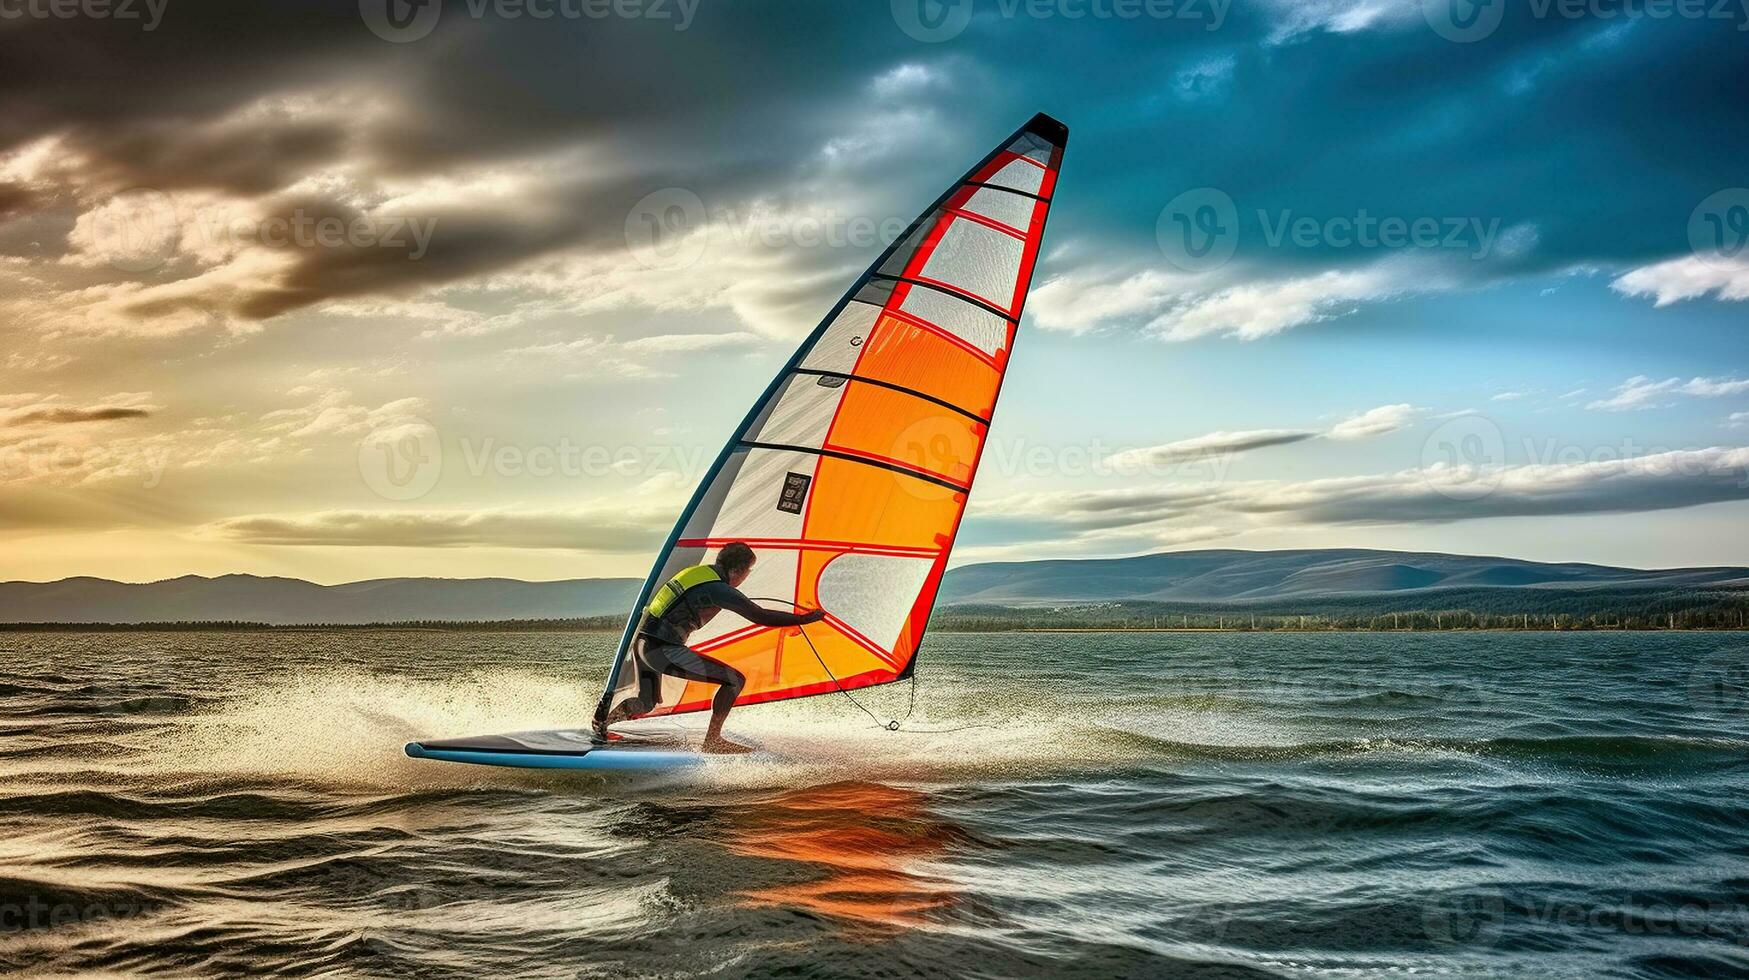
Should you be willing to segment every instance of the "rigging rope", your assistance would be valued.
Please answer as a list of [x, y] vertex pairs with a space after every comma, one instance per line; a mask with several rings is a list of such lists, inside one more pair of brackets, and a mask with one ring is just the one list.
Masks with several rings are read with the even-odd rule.
[[[990, 724], [976, 724], [943, 729], [901, 729], [902, 722], [909, 721], [915, 708], [917, 680], [914, 668], [911, 674], [908, 707], [903, 719], [892, 718], [884, 722], [876, 714], [850, 694], [826, 663], [806, 632], [804, 626], [797, 626], [797, 631], [802, 637], [838, 692], [865, 714], [879, 727], [889, 732], [909, 734], [937, 734], [962, 731], [971, 729], [996, 727]], [[773, 597], [749, 597], [757, 601], [772, 602], [791, 606], [796, 605], [792, 601]]]

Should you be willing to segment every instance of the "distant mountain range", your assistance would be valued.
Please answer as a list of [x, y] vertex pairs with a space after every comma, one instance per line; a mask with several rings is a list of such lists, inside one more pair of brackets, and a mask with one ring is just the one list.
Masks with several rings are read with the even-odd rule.
[[[1584, 564], [1550, 564], [1502, 558], [1344, 549], [1287, 551], [1203, 550], [1117, 559], [1059, 560], [975, 564], [954, 569], [946, 576], [939, 600], [941, 606], [1026, 608], [1105, 602], [1282, 612], [1332, 608], [1423, 609], [1467, 607], [1534, 611], [1542, 607], [1571, 606], [1576, 599], [1614, 600], [1629, 596], [1749, 590], [1749, 567], [1643, 570]], [[639, 581], [622, 578], [531, 582], [498, 578], [467, 579], [393, 578], [326, 586], [291, 578], [227, 575], [216, 577], [189, 576], [138, 585], [82, 576], [48, 583], [0, 582], [0, 622], [103, 623], [248, 621], [275, 624], [360, 624], [376, 622], [564, 619], [623, 615], [635, 599]]]
[[70, 578], [48, 583], [0, 582], [0, 622], [102, 623], [243, 621], [274, 624], [354, 624], [427, 620], [458, 621], [573, 618], [624, 613], [635, 599], [640, 582], [630, 579], [584, 579], [538, 582], [499, 578], [457, 579], [423, 578], [389, 578], [326, 586], [298, 579], [234, 574], [215, 577], [187, 576], [138, 585], [90, 577]]
[[1555, 590], [1666, 591], [1709, 589], [1749, 589], [1749, 568], [1728, 567], [1645, 570], [1576, 563], [1552, 564], [1504, 558], [1352, 549], [1318, 549], [1277, 551], [1200, 550], [1115, 559], [1056, 560], [968, 565], [948, 574], [937, 603], [1024, 606], [1105, 601], [1286, 606], [1311, 600], [1411, 598], [1427, 609], [1450, 594], [1508, 590], [1529, 592], [1526, 599]]

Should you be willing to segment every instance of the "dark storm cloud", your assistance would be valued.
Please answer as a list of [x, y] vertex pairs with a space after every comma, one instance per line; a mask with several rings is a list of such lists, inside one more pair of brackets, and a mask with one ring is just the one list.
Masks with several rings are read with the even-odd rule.
[[[634, 20], [474, 19], [456, 2], [431, 37], [407, 45], [388, 44], [367, 30], [355, 2], [284, 5], [177, 3], [162, 25], [149, 34], [98, 21], [56, 21], [13, 27], [23, 55], [0, 68], [0, 151], [52, 134], [62, 141], [53, 168], [74, 169], [87, 193], [0, 231], [0, 247], [15, 254], [52, 256], [67, 251], [74, 216], [102, 202], [90, 196], [141, 188], [169, 192], [213, 190], [263, 203], [270, 223], [296, 213], [353, 220], [370, 202], [324, 189], [287, 193], [313, 172], [341, 168], [365, 181], [399, 181], [540, 160], [542, 154], [571, 152], [578, 162], [549, 165], [511, 201], [448, 201], [388, 217], [435, 224], [430, 247], [413, 260], [404, 248], [291, 245], [281, 251], [295, 259], [284, 271], [217, 290], [177, 289], [121, 305], [130, 316], [147, 317], [194, 308], [259, 320], [331, 298], [396, 292], [462, 280], [562, 248], [624, 251], [626, 217], [640, 197], [664, 187], [686, 187], [713, 207], [737, 205], [753, 194], [778, 198], [802, 161], [855, 122], [836, 111], [863, 96], [870, 79], [913, 48], [882, 13], [876, 33], [817, 5], [722, 5], [700, 13], [690, 31]], [[800, 277], [776, 305], [819, 304], [823, 286]], [[29, 198], [0, 193], [0, 213], [16, 197], [15, 211]], [[151, 273], [186, 274], [186, 265], [171, 263]], [[813, 38], [808, 46], [788, 43], [791, 31]], [[950, 160], [960, 146], [938, 147]]]
[[[1233, 197], [1240, 217], [1240, 255], [1256, 273], [1378, 256], [1325, 241], [1312, 247], [1272, 246], [1258, 216], [1440, 218], [1533, 227], [1532, 245], [1472, 266], [1475, 279], [1589, 262], [1622, 265], [1684, 250], [1688, 211], [1711, 191], [1739, 184], [1749, 139], [1739, 81], [1749, 73], [1749, 47], [1732, 21], [1538, 18], [1512, 4], [1502, 29], [1478, 44], [1450, 44], [1414, 16], [1350, 34], [1309, 28], [1285, 38], [1283, 24], [1307, 20], [1266, 4], [1232, 8], [1220, 29], [1182, 20], [1033, 17], [982, 2], [965, 33], [942, 44], [917, 43], [897, 27], [888, 4], [719, 3], [700, 8], [688, 29], [643, 19], [477, 19], [453, 1], [429, 38], [391, 45], [367, 30], [355, 0], [267, 4], [183, 0], [149, 33], [115, 20], [8, 21], [0, 73], [0, 152], [55, 134], [91, 188], [211, 189], [269, 202], [279, 216], [300, 178], [341, 167], [375, 180], [416, 178], [589, 147], [569, 172], [549, 167], [513, 208], [452, 202], [413, 217], [437, 220], [429, 251], [415, 262], [389, 248], [298, 248], [287, 271], [214, 297], [196, 294], [145, 299], [135, 313], [213, 303], [242, 318], [265, 318], [335, 297], [390, 293], [457, 282], [566, 247], [620, 251], [630, 204], [659, 187], [684, 186], [711, 202], [782, 193], [826, 141], [868, 122], [870, 79], [904, 62], [955, 64], [954, 84], [936, 96], [928, 141], [903, 167], [873, 166], [860, 175], [892, 201], [921, 201], [983, 145], [1038, 108], [1066, 118], [1075, 132], [1053, 234], [1117, 243], [1152, 255], [1155, 217], [1179, 190], [1213, 185]], [[51, 256], [64, 248], [75, 202], [34, 201], [31, 190], [0, 187], [0, 249]], [[339, 217], [369, 205], [304, 189], [302, 206]], [[782, 306], [816, 306], [834, 284], [799, 277]], [[803, 273], [854, 265], [841, 254], [802, 257]], [[890, 143], [898, 129], [874, 127], [874, 144]], [[314, 105], [274, 106], [283, 95], [314, 99]]]
[[24, 210], [33, 197], [28, 190], [15, 184], [5, 183], [0, 183], [0, 220], [6, 219], [11, 213]]
[[1749, 499], [1749, 448], [1709, 448], [1571, 464], [1543, 464], [1477, 469], [1435, 467], [1394, 473], [1285, 483], [1269, 481], [1214, 483], [1204, 487], [1170, 486], [1145, 490], [1091, 490], [1019, 495], [978, 504], [979, 523], [986, 526], [982, 543], [1040, 540], [1117, 528], [1139, 529], [1236, 516], [1278, 519], [1301, 525], [1416, 525], [1505, 517], [1645, 513]]
[[111, 406], [98, 406], [89, 408], [63, 407], [33, 408], [9, 415], [0, 415], [0, 424], [15, 426], [37, 424], [68, 424], [98, 421], [109, 421], [150, 417], [150, 411], [142, 408]]

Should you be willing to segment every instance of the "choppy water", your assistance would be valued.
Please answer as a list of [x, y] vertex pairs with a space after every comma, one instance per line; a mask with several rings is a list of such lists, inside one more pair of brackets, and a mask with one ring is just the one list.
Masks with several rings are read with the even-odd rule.
[[[1749, 641], [1734, 634], [1174, 634], [932, 635], [912, 728], [983, 727], [937, 734], [881, 732], [837, 697], [746, 710], [730, 723], [793, 761], [722, 760], [685, 776], [542, 774], [409, 760], [399, 750], [407, 738], [577, 725], [593, 702], [610, 639], [596, 634], [319, 633], [0, 635], [0, 972], [192, 975], [896, 977], [917, 975], [1098, 977], [1665, 976], [1749, 974]], [[865, 694], [880, 710], [903, 711], [901, 686]]]

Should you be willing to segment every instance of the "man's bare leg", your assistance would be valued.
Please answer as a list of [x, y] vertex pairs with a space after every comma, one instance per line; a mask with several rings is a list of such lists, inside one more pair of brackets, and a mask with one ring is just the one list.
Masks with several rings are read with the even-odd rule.
[[705, 752], [723, 754], [740, 754], [754, 751], [751, 747], [731, 741], [723, 737], [721, 733], [725, 721], [742, 687], [739, 672], [736, 672], [736, 682], [721, 684], [713, 700], [713, 711], [703, 746]]

